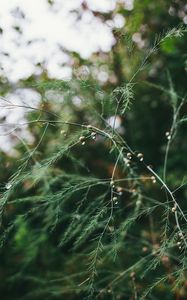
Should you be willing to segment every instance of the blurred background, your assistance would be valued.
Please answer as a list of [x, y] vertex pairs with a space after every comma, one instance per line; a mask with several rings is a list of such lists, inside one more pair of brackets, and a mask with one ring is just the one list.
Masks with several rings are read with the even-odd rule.
[[[91, 77], [98, 81], [99, 85], [106, 87], [110, 85], [116, 86], [129, 79], [140, 62], [145, 51], [153, 42], [157, 34], [161, 34], [174, 26], [187, 23], [187, 7], [185, 1], [160, 1], [153, 3], [146, 1], [121, 0], [99, 1], [94, 0], [82, 1], [76, 0], [70, 1], [66, 0], [52, 1], [27, 1], [15, 0], [11, 1], [1, 0], [0, 23], [0, 94], [18, 104], [24, 102], [37, 106], [43, 96], [32, 84], [33, 81], [48, 79], [70, 80], [74, 76]], [[185, 52], [181, 58], [180, 49], [185, 50], [185, 40], [178, 42], [169, 40], [162, 46], [162, 53], [155, 58], [147, 73], [152, 80], [164, 80], [166, 63], [172, 74], [172, 68], [176, 68], [173, 76], [176, 76], [178, 85], [184, 89], [185, 77]], [[6, 122], [10, 120], [15, 121], [24, 120], [24, 108], [16, 109], [16, 114], [10, 110], [1, 109], [0, 116]], [[12, 146], [16, 141], [12, 136], [0, 136], [0, 148], [6, 152], [12, 152]], [[131, 42], [133, 42], [134, 53], [129, 61]], [[25, 128], [21, 134], [33, 140]], [[78, 103], [79, 99], [73, 100]], [[150, 105], [154, 106], [154, 101]], [[1, 126], [1, 131], [5, 130]]]
[[[38, 118], [56, 121], [57, 114], [63, 120], [87, 124], [96, 124], [100, 127], [105, 119], [108, 125], [113, 125], [115, 119], [115, 128], [128, 142], [132, 148], [143, 153], [146, 160], [162, 175], [167, 139], [166, 133], [170, 130], [173, 113], [171, 102], [171, 94], [179, 100], [186, 95], [187, 77], [187, 36], [185, 32], [182, 36], [177, 30], [179, 26], [186, 30], [187, 18], [187, 2], [183, 0], [159, 0], [155, 1], [143, 0], [21, 0], [0, 0], [0, 178], [1, 190], [10, 189], [9, 181], [17, 170], [27, 150], [37, 148], [34, 165], [45, 159], [61, 144], [65, 144], [67, 140], [66, 131], [74, 134], [73, 129], [51, 127], [46, 129], [41, 126], [30, 125], [29, 121]], [[51, 227], [55, 226], [51, 220], [45, 219], [43, 229], [33, 223], [28, 225], [21, 216], [23, 211], [15, 208], [13, 204], [7, 209], [3, 220], [1, 244], [0, 289], [3, 299], [65, 299], [83, 299], [85, 293], [73, 290], [74, 279], [69, 277], [81, 268], [78, 255], [87, 247], [80, 248], [74, 256], [65, 249], [56, 248], [61, 235], [62, 225], [51, 238]], [[167, 181], [173, 190], [186, 181], [187, 159], [186, 125], [182, 124], [175, 141], [172, 145], [167, 170]], [[106, 149], [99, 139], [93, 148], [89, 146], [86, 154], [79, 150], [74, 151], [78, 164], [86, 166], [94, 175], [102, 178], [110, 177], [114, 165]], [[129, 111], [123, 116], [119, 114], [115, 117], [115, 97], [111, 99], [113, 91], [129, 82], [136, 73], [133, 82], [135, 86]], [[171, 293], [171, 285], [161, 287], [156, 295], [147, 299], [186, 299], [186, 281], [181, 290], [174, 294]], [[22, 190], [18, 189], [12, 198], [33, 195], [40, 195], [43, 186], [33, 187], [28, 179]], [[120, 285], [121, 292], [109, 292], [101, 299], [137, 299], [128, 290], [126, 297]], [[173, 39], [168, 36], [150, 56], [148, 55], [151, 48], [175, 26], [176, 30]], [[57, 169], [64, 168], [64, 172], [74, 172], [73, 162], [66, 159], [59, 162]], [[185, 209], [187, 192], [185, 185], [179, 192]], [[17, 228], [10, 233], [10, 242], [5, 237], [11, 227], [12, 215]], [[62, 285], [51, 281], [60, 277], [62, 272], [67, 277]], [[144, 223], [141, 228], [141, 238], [150, 238]], [[151, 193], [162, 199], [160, 189], [148, 187]], [[155, 224], [155, 233], [152, 243], [158, 245], [159, 230]], [[187, 107], [185, 104], [181, 113], [181, 118], [186, 115]], [[45, 173], [36, 174], [42, 178]], [[46, 294], [41, 292], [45, 286]], [[59, 182], [54, 189], [60, 188]], [[36, 294], [30, 293], [36, 288]], [[70, 288], [67, 280], [71, 281]], [[46, 286], [50, 282], [50, 287]]]

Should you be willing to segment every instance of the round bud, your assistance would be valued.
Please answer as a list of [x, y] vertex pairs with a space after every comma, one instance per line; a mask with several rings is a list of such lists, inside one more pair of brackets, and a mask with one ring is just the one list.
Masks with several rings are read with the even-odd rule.
[[137, 191], [135, 190], [137, 189], [133, 189], [132, 188], [131, 193], [135, 195]]
[[95, 140], [96, 138], [96, 133], [94, 132], [91, 133], [91, 138]]
[[166, 264], [167, 263], [169, 262], [169, 257], [166, 255], [165, 255], [161, 258], [162, 260], [162, 262]]
[[144, 253], [148, 251], [148, 247], [144, 246], [142, 249], [142, 253], [143, 251]]
[[137, 159], [138, 157], [140, 161], [143, 161], [143, 154], [142, 153], [138, 153], [137, 155]]
[[5, 186], [5, 187], [8, 191], [12, 186], [12, 184], [11, 183], [7, 183]]
[[85, 136], [82, 136], [79, 138], [79, 142], [83, 145], [85, 145], [86, 141], [86, 140]]
[[116, 189], [118, 193], [122, 193], [123, 191], [123, 187], [118, 186], [117, 188], [116, 186]]
[[156, 183], [156, 180], [155, 176], [151, 176], [151, 179], [153, 183]]
[[87, 125], [87, 129], [89, 130], [92, 129], [92, 125], [88, 124], [90, 125]]
[[131, 160], [132, 159], [132, 155], [129, 151], [129, 153], [127, 153], [127, 158]]
[[80, 143], [81, 142], [85, 141], [85, 136], [80, 136], [79, 139]]
[[142, 202], [140, 201], [142, 200], [137, 200], [136, 202], [136, 206], [140, 206]]
[[180, 233], [178, 234], [180, 238], [183, 238], [183, 233], [182, 232], [178, 232]]
[[165, 134], [168, 140], [172, 139], [171, 138], [171, 136], [170, 132], [166, 132]]
[[130, 274], [130, 278], [135, 279], [136, 273], [135, 272], [131, 272]]

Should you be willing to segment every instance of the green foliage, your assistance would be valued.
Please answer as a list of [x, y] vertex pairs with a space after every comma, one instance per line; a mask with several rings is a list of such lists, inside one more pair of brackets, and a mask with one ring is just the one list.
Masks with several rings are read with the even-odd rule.
[[[186, 120], [186, 94], [178, 87], [180, 83], [170, 71], [170, 63], [166, 64], [167, 71], [153, 79], [148, 73], [156, 60], [164, 59], [178, 47], [178, 37], [185, 42], [186, 36], [184, 27], [176, 27], [157, 37], [152, 46], [144, 50], [139, 56], [129, 81], [125, 80], [118, 86], [119, 82], [103, 85], [95, 80], [91, 75], [85, 80], [73, 77], [72, 81], [64, 82], [57, 80], [42, 80], [32, 85], [44, 96], [44, 100], [37, 109], [28, 107], [27, 124], [35, 139], [33, 145], [28, 145], [22, 138], [17, 148], [17, 157], [10, 173], [1, 174], [3, 182], [8, 182], [1, 186], [1, 256], [2, 262], [1, 273], [4, 280], [0, 285], [1, 290], [7, 299], [116, 299], [185, 299], [187, 294], [186, 289], [187, 213], [185, 200], [186, 192], [185, 172], [186, 168], [186, 142], [184, 144]], [[55, 98], [50, 102], [45, 96], [50, 90]], [[81, 100], [78, 106], [72, 101], [75, 95]], [[116, 127], [117, 117], [121, 124]], [[113, 116], [113, 123], [108, 122]], [[9, 107], [4, 100], [4, 106]]]

